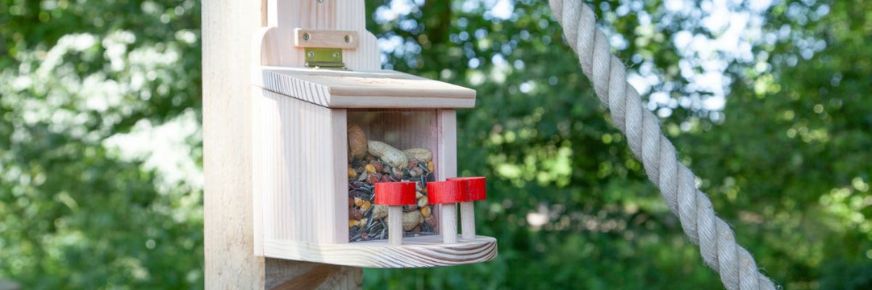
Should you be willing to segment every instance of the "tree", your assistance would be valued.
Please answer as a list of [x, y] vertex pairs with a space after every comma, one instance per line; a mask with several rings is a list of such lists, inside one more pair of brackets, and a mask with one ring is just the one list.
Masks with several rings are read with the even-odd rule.
[[[610, 124], [578, 67], [544, 1], [512, 1], [514, 10], [502, 20], [486, 5], [427, 1], [399, 17], [371, 23], [381, 39], [403, 42], [387, 54], [390, 66], [478, 89], [478, 106], [459, 115], [461, 172], [491, 177], [492, 199], [479, 205], [481, 231], [499, 238], [501, 258], [488, 264], [433, 270], [369, 270], [367, 286], [442, 288], [716, 289], [720, 287], [718, 277], [704, 267], [694, 246], [685, 240], [676, 219], [668, 211], [626, 147], [623, 137]], [[737, 229], [738, 239], [756, 255], [763, 270], [790, 289], [861, 289], [869, 287], [868, 204], [869, 161], [868, 142], [870, 102], [858, 97], [870, 88], [867, 50], [861, 44], [870, 41], [864, 3], [783, 1], [769, 7], [745, 1], [726, 8], [763, 22], [740, 39], [750, 45], [744, 55], [715, 50], [715, 56], [723, 63], [728, 95], [725, 107], [710, 109], [704, 103], [717, 98], [711, 90], [700, 89], [694, 78], [705, 71], [706, 57], [687, 52], [678, 39], [684, 37], [715, 39], [726, 32], [707, 28], [706, 16], [713, 13], [710, 1], [685, 2], [682, 8], [669, 7], [673, 2], [594, 1], [593, 5], [617, 47], [616, 53], [632, 68], [644, 74], [661, 76], [647, 92], [650, 109], [656, 110], [684, 160], [702, 179], [702, 189], [711, 195], [717, 210]], [[375, 17], [383, 13], [384, 6], [373, 9]], [[430, 29], [450, 25], [452, 29]], [[429, 41], [448, 38], [449, 42]]]
[[0, 107], [0, 244], [0, 275], [12, 278], [28, 289], [167, 288], [196, 288], [202, 285], [202, 197], [196, 174], [193, 179], [159, 173], [156, 167], [167, 165], [179, 171], [175, 164], [167, 164], [166, 152], [130, 150], [135, 144], [137, 134], [147, 134], [162, 126], [176, 126], [173, 132], [144, 137], [166, 138], [187, 159], [182, 162], [196, 171], [200, 159], [198, 126], [199, 114], [199, 7], [197, 1], [127, 1], [93, 2], [0, 0]]
[[[191, 0], [81, 2], [0, 0], [0, 193], [0, 276], [13, 278], [28, 289], [157, 288], [200, 288], [202, 284], [202, 197], [197, 171], [200, 163], [200, 84], [199, 3]], [[872, 88], [872, 24], [871, 4], [861, 1], [757, 1], [589, 1], [612, 40], [617, 55], [627, 63], [643, 93], [685, 161], [701, 178], [701, 188], [711, 196], [716, 209], [736, 230], [738, 240], [756, 256], [762, 269], [789, 289], [866, 289], [872, 287], [872, 230], [870, 200], [872, 101], [864, 97]], [[368, 288], [554, 289], [721, 289], [719, 278], [705, 266], [627, 148], [624, 138], [608, 121], [607, 111], [597, 102], [545, 1], [460, 1], [384, 0], [369, 2], [370, 28], [384, 42], [385, 67], [475, 88], [478, 92], [478, 107], [459, 113], [460, 174], [489, 176], [489, 201], [477, 204], [479, 233], [499, 238], [500, 257], [491, 263], [448, 268], [405, 270], [365, 270]], [[710, 44], [730, 33], [738, 34], [734, 48], [701, 51], [687, 44], [696, 41]], [[148, 138], [162, 140], [143, 144], [173, 144], [154, 148], [136, 147]], [[705, 86], [705, 76], [722, 80], [724, 86]], [[717, 15], [736, 16], [718, 20]]]

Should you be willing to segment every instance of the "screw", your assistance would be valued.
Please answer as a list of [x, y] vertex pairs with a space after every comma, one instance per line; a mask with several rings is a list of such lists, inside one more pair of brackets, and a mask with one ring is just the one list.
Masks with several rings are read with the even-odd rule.
[[304, 33], [303, 35], [303, 39], [306, 41], [310, 40], [310, 34], [308, 33]]
[[314, 58], [315, 54], [313, 51], [309, 51], [308, 53], [307, 51], [307, 57]]
[[345, 43], [350, 43], [351, 39], [352, 38], [348, 35], [345, 35], [344, 38]]
[[333, 53], [332, 56], [334, 58], [339, 58], [339, 54], [337, 53]]

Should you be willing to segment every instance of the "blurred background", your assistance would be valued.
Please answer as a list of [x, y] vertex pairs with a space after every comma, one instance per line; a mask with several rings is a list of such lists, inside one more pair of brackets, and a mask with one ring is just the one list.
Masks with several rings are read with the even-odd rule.
[[[203, 288], [203, 224], [199, 2], [192, 0], [0, 0], [0, 281], [11, 281], [26, 289], [194, 289]], [[762, 270], [787, 289], [872, 289], [872, 97], [872, 2], [857, 0], [657, 0], [590, 1], [618, 56], [635, 72], [629, 77], [678, 149], [682, 160], [698, 174], [718, 213], [736, 229], [737, 239], [755, 255]], [[486, 264], [422, 270], [365, 270], [366, 289], [722, 289], [717, 275], [705, 267], [696, 248], [684, 236], [676, 216], [672, 216], [595, 96], [544, 0], [431, 1], [417, 0], [367, 1], [369, 29], [379, 37], [385, 67], [475, 88], [479, 95], [477, 108], [459, 113], [459, 173], [489, 176], [489, 201], [476, 204], [479, 232], [499, 239], [500, 258]]]

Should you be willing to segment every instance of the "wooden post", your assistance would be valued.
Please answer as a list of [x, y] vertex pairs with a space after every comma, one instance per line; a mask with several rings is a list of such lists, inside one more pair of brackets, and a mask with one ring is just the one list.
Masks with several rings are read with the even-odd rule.
[[455, 203], [445, 204], [440, 205], [441, 213], [440, 217], [441, 229], [443, 239], [443, 243], [450, 244], [457, 242], [457, 221], [456, 217], [457, 213], [457, 207]]
[[401, 206], [389, 206], [388, 211], [388, 221], [389, 233], [388, 231], [389, 243], [392, 245], [401, 245], [403, 238], [403, 210]]
[[251, 83], [249, 74], [252, 61], [251, 40], [262, 26], [267, 24], [267, 1], [214, 0], [202, 2], [203, 88], [203, 129], [205, 192], [204, 196], [205, 218], [205, 289], [359, 289], [362, 281], [362, 270], [358, 268], [264, 258], [254, 256], [251, 176], [251, 146], [249, 142], [251, 129], [250, 104]]
[[474, 239], [476, 236], [475, 220], [474, 207], [474, 202], [471, 201], [460, 203], [461, 220], [462, 238], [465, 239]]

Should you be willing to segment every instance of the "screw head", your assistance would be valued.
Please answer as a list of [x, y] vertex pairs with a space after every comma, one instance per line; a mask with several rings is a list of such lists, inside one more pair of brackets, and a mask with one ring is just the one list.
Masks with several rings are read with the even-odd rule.
[[351, 39], [350, 35], [345, 35], [344, 38], [345, 43], [350, 43]]
[[310, 52], [307, 52], [307, 57], [314, 57], [315, 55], [316, 54], [312, 51], [308, 51]]
[[303, 36], [303, 40], [307, 41], [310, 40], [310, 36], [311, 37], [309, 33], [304, 33]]

